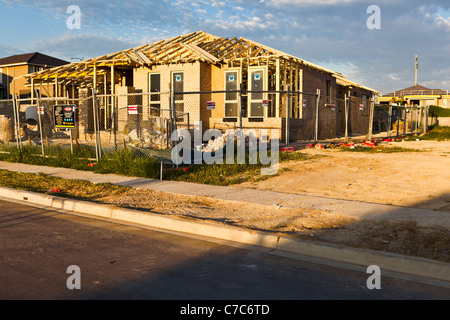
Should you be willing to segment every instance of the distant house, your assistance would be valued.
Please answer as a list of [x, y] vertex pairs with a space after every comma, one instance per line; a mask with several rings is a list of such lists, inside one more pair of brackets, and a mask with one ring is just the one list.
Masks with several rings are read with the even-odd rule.
[[[31, 87], [27, 86], [28, 82], [24, 77], [19, 77], [27, 74], [67, 64], [69, 62], [37, 52], [21, 54], [6, 57], [0, 59], [0, 99], [5, 99], [12, 98], [13, 93], [23, 98], [30, 97]], [[43, 92], [43, 94], [50, 96], [53, 94], [53, 91], [47, 93]]]
[[450, 108], [450, 97], [447, 91], [439, 89], [430, 89], [420, 85], [414, 85], [414, 86], [397, 91], [386, 94], [378, 98], [378, 102], [381, 104], [387, 104], [396, 103], [403, 104], [407, 106], [428, 106], [433, 105], [440, 106], [446, 108]]

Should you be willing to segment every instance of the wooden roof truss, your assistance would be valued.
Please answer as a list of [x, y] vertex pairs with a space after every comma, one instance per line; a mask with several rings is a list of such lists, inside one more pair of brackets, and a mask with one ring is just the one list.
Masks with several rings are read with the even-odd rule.
[[130, 69], [145, 66], [186, 63], [190, 63], [200, 61], [212, 64], [225, 64], [231, 66], [241, 65], [260, 64], [275, 66], [277, 60], [283, 60], [282, 65], [305, 65], [326, 73], [346, 77], [340, 74], [285, 53], [242, 37], [222, 38], [200, 31], [136, 47], [110, 54], [33, 73], [24, 77], [32, 79], [36, 82], [50, 82], [57, 78], [62, 81], [69, 80], [73, 82], [88, 83], [93, 81], [94, 73], [94, 65], [97, 69], [97, 75], [106, 73], [113, 66], [119, 68]]

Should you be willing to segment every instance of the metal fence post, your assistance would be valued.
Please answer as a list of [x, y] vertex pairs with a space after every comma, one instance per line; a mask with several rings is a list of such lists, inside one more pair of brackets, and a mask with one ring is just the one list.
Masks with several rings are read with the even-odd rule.
[[[176, 133], [177, 129], [177, 113], [175, 101], [175, 92], [173, 92], [172, 97], [172, 103], [173, 121], [173, 129]], [[178, 136], [177, 137], [178, 139]]]
[[93, 111], [94, 129], [95, 144], [96, 154], [96, 160], [98, 161], [100, 156], [99, 153], [98, 143], [97, 130], [97, 117], [96, 103], [95, 90], [93, 87], [92, 92], [92, 100], [93, 106], [92, 104]]
[[403, 134], [406, 135], [407, 118], [407, 108], [405, 105], [404, 110], [404, 127]]
[[289, 147], [289, 142], [290, 120], [291, 99], [291, 94], [290, 85], [288, 85], [287, 88], [287, 100], [286, 119], [286, 145], [288, 149]]
[[318, 132], [319, 116], [319, 112], [320, 94], [320, 89], [317, 89], [317, 94], [316, 109], [315, 126], [315, 142], [319, 141], [318, 140]]
[[345, 94], [345, 108], [344, 112], [345, 120], [345, 142], [348, 142], [348, 111], [349, 107], [350, 97], [349, 95]]
[[374, 101], [371, 101], [370, 105], [369, 114], [369, 123], [368, 134], [368, 138], [366, 139], [371, 140], [372, 138], [373, 122], [374, 112]]
[[[45, 157], [45, 153], [43, 139], [42, 121], [41, 120], [40, 102], [38, 98], [37, 103], [37, 109], [39, 125], [40, 135], [41, 148], [42, 152], [42, 156], [43, 158]], [[32, 104], [34, 104], [34, 101], [32, 101]]]
[[22, 149], [22, 141], [20, 135], [20, 104], [17, 100], [17, 98], [15, 94], [13, 94], [13, 103], [14, 113], [16, 121], [15, 122], [16, 127], [16, 132], [17, 142], [18, 148], [21, 153]]
[[388, 125], [387, 132], [388, 130], [387, 134], [388, 133], [387, 137], [390, 138], [391, 134], [392, 117], [392, 107], [390, 104], [389, 108]]
[[243, 92], [242, 83], [240, 83], [240, 87], [239, 100], [239, 124], [240, 132], [242, 132], [242, 98]]

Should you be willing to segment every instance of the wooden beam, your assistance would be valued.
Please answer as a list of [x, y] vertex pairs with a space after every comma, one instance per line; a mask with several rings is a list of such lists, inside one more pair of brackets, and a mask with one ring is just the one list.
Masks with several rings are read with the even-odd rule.
[[[279, 91], [280, 91], [280, 80], [281, 82], [280, 74], [281, 70], [280, 63], [280, 59], [277, 59], [276, 62], [276, 91]], [[280, 116], [280, 94], [277, 92], [276, 95], [276, 117], [279, 118]]]

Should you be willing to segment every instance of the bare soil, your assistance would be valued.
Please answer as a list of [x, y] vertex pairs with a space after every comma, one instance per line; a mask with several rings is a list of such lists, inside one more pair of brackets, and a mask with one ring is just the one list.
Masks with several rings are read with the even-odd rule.
[[[312, 155], [326, 155], [310, 160], [281, 163], [281, 174], [268, 179], [242, 184], [243, 187], [320, 196], [421, 208], [450, 212], [450, 141], [414, 141], [412, 142], [395, 142], [390, 145], [423, 150], [423, 152], [378, 153], [344, 152], [334, 149], [305, 149], [300, 151]], [[276, 206], [266, 206], [217, 200], [205, 197], [180, 196], [145, 190], [132, 190], [119, 195], [102, 197], [96, 200], [118, 206], [151, 211], [157, 213], [187, 219], [201, 220], [235, 226], [309, 240], [330, 242], [343, 245], [427, 258], [450, 263], [450, 230], [440, 227], [422, 227], [413, 222], [383, 221], [363, 219], [322, 211], [307, 209], [292, 209]]]

